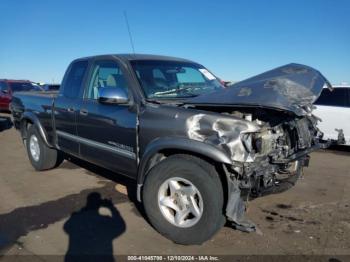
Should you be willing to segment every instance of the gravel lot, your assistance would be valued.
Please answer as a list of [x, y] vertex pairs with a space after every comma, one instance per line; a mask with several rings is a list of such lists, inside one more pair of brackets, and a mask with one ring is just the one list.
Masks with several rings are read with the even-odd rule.
[[[70, 243], [83, 252], [90, 250], [89, 244], [93, 243], [94, 248], [120, 255], [127, 254], [204, 254], [220, 255], [227, 254], [252, 255], [257, 254], [282, 255], [309, 255], [313, 254], [333, 256], [350, 255], [350, 151], [336, 150], [319, 151], [312, 154], [309, 168], [305, 169], [304, 176], [293, 189], [281, 194], [268, 196], [249, 202], [248, 217], [258, 225], [261, 233], [245, 233], [225, 227], [211, 240], [200, 246], [185, 246], [177, 245], [158, 234], [145, 220], [142, 210], [135, 200], [135, 187], [133, 182], [114, 174], [79, 161], [65, 161], [59, 168], [44, 172], [35, 172], [28, 160], [18, 132], [11, 128], [6, 127], [0, 134], [0, 260], [2, 255], [28, 254], [37, 255], [66, 255]], [[100, 215], [92, 214], [86, 206], [87, 197], [96, 191], [103, 197], [111, 199], [114, 205], [115, 219], [111, 218], [111, 208], [100, 208]]]

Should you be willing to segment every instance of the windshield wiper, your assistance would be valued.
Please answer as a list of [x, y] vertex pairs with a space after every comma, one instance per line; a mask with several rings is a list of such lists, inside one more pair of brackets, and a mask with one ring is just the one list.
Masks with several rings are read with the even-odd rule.
[[195, 88], [195, 86], [185, 86], [187, 87], [182, 87], [170, 90], [159, 92], [154, 93], [154, 95], [163, 95], [175, 93], [179, 93], [179, 92]]

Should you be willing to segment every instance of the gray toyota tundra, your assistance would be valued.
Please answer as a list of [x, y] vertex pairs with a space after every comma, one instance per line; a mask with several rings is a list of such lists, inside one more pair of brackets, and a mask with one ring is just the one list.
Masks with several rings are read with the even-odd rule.
[[228, 87], [224, 86], [217, 77], [202, 65], [185, 59], [152, 55], [122, 54], [87, 57], [75, 60], [69, 65], [58, 92], [20, 92], [15, 94], [11, 104], [11, 109], [15, 126], [19, 129], [31, 163], [36, 170], [41, 171], [57, 167], [65, 156], [71, 155], [113, 171], [118, 175], [124, 175], [135, 179], [137, 184], [137, 199], [142, 202], [149, 221], [160, 233], [179, 244], [200, 244], [212, 237], [227, 221], [235, 228], [249, 232], [255, 230], [255, 225], [244, 216], [246, 200], [273, 193], [279, 193], [293, 186], [309, 161], [309, 153], [316, 149], [326, 147], [328, 142], [322, 140], [322, 134], [317, 127], [318, 118], [312, 114], [313, 104], [320, 94], [323, 87], [332, 87], [321, 73], [310, 67], [298, 64], [288, 64], [237, 83]]

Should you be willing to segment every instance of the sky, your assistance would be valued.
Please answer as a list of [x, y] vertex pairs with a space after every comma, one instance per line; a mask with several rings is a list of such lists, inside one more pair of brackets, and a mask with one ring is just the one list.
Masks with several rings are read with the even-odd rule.
[[190, 59], [202, 64], [224, 80], [238, 81], [270, 69], [292, 62], [306, 64], [319, 70], [334, 84], [345, 82], [350, 83], [350, 0], [255, 0], [236, 1], [204, 0], [198, 1], [192, 0], [141, 1], [131, 0], [125, 1], [119, 0], [51, 0], [0, 0], [0, 78], [19, 79], [27, 79], [38, 82], [60, 82], [67, 66], [74, 59], [86, 56], [115, 53], [131, 53], [132, 49], [123, 12], [127, 13], [136, 53], [160, 54], [180, 57]]

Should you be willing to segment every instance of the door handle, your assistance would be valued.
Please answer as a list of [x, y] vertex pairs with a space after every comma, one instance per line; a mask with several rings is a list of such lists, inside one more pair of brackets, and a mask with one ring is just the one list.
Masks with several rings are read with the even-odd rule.
[[74, 108], [68, 108], [67, 111], [71, 113], [73, 113], [75, 111]]
[[81, 115], [86, 116], [88, 115], [88, 110], [84, 109], [81, 109], [80, 112]]

